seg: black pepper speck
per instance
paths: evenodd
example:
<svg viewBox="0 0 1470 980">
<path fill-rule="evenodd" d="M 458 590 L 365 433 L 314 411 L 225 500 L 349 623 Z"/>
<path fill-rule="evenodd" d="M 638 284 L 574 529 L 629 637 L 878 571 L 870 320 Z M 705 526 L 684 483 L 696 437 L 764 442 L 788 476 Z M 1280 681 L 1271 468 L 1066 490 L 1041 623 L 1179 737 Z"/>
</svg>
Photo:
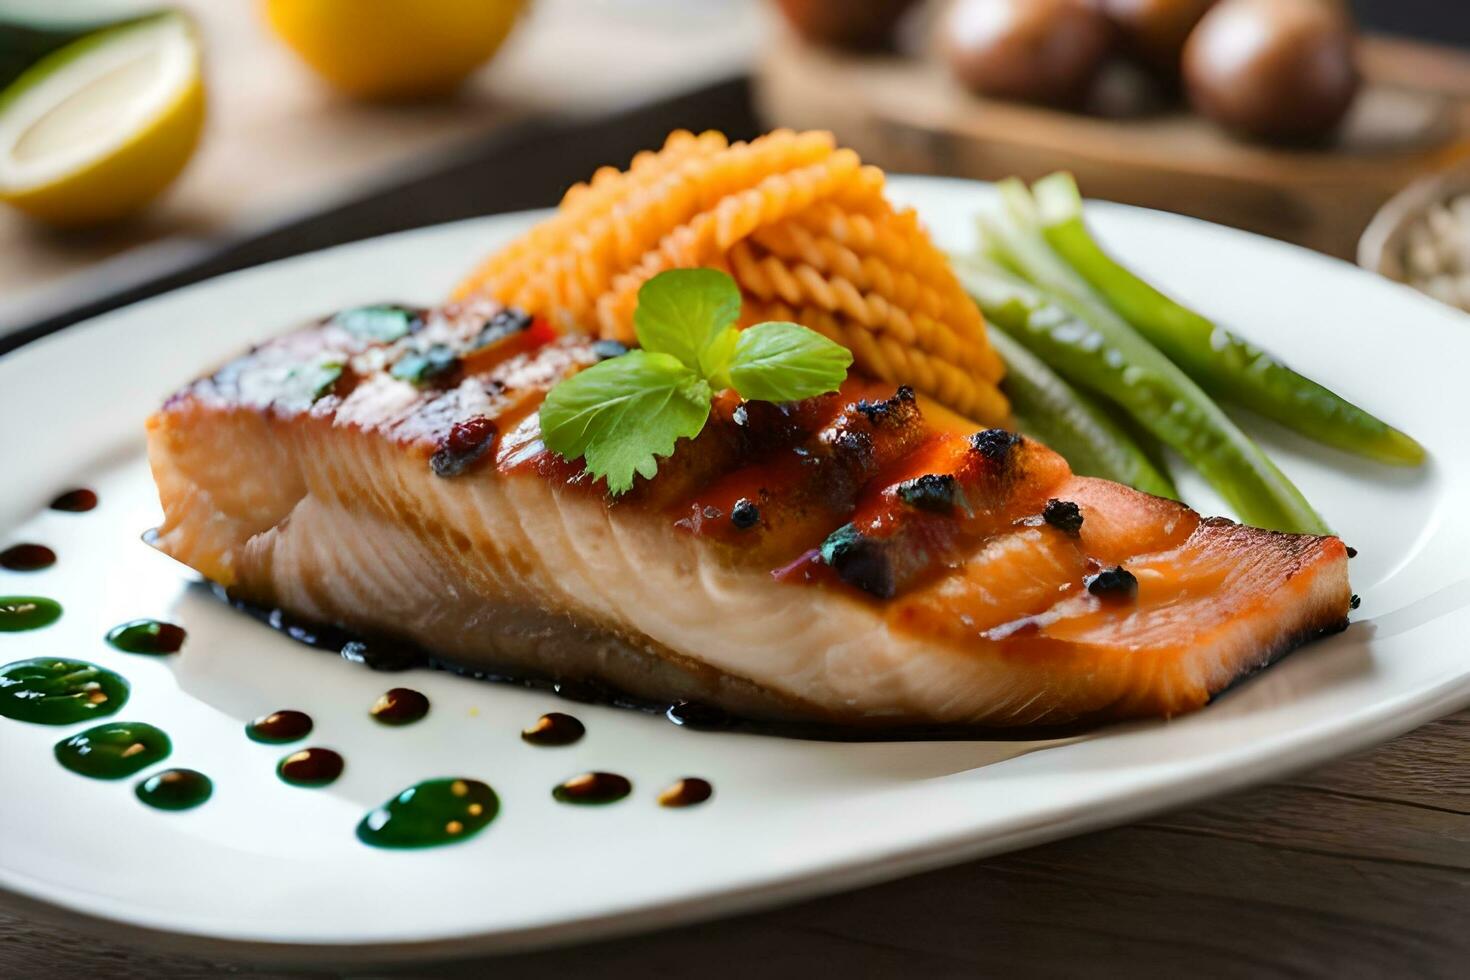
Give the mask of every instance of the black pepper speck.
<svg viewBox="0 0 1470 980">
<path fill-rule="evenodd" d="M 760 512 L 758 506 L 747 498 L 740 498 L 734 505 L 731 511 L 730 518 L 732 526 L 739 530 L 748 530 L 760 522 Z"/>
<path fill-rule="evenodd" d="M 1004 429 L 992 428 L 975 434 L 970 438 L 972 448 L 982 456 L 998 466 L 1002 466 L 1008 461 L 1012 448 L 1021 441 L 1019 436 Z"/>
<path fill-rule="evenodd" d="M 1079 533 L 1083 525 L 1084 518 L 1079 506 L 1074 502 L 1052 498 L 1047 501 L 1042 514 L 1044 520 L 1050 525 L 1064 532 L 1075 535 Z"/>
<path fill-rule="evenodd" d="M 1107 599 L 1127 599 L 1135 597 L 1137 593 L 1137 579 L 1133 574 L 1120 566 L 1109 569 L 1105 569 L 1087 577 L 1085 581 L 1087 589 L 1092 595 Z"/>
</svg>

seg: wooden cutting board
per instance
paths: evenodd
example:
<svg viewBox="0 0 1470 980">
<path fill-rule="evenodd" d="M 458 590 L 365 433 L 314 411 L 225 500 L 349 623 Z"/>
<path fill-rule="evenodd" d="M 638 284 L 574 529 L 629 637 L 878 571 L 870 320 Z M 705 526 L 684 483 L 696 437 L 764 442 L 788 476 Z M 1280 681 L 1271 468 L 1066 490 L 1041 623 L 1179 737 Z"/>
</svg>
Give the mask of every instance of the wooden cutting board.
<svg viewBox="0 0 1470 980">
<path fill-rule="evenodd" d="M 851 55 L 810 46 L 785 33 L 766 50 L 755 77 L 758 106 L 771 125 L 830 129 L 869 160 L 889 170 L 995 179 L 1014 174 L 1031 181 L 1059 168 L 1074 171 L 1087 195 L 1188 214 L 1266 234 L 1346 258 L 1355 254 L 1357 240 L 1379 206 L 1414 179 L 1470 156 L 1470 55 L 1456 50 L 1382 37 L 1364 38 L 1361 54 L 1368 83 L 1336 142 L 1319 150 L 1281 149 L 1238 141 L 1205 120 L 1182 110 L 1131 120 L 1101 118 L 976 97 L 956 86 L 941 63 L 892 55 Z"/>
</svg>

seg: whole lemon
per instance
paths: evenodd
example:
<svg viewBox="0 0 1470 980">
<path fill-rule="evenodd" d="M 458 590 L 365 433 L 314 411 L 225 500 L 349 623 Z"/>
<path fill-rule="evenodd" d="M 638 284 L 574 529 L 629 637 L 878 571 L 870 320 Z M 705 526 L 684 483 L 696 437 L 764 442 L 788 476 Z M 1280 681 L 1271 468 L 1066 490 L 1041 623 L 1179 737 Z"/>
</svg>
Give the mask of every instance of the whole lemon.
<svg viewBox="0 0 1470 980">
<path fill-rule="evenodd" d="M 265 17 L 273 30 L 316 72 L 341 91 L 365 99 L 400 100 L 434 97 L 452 92 L 471 73 L 498 50 L 526 4 L 524 0 L 263 0 Z"/>
</svg>

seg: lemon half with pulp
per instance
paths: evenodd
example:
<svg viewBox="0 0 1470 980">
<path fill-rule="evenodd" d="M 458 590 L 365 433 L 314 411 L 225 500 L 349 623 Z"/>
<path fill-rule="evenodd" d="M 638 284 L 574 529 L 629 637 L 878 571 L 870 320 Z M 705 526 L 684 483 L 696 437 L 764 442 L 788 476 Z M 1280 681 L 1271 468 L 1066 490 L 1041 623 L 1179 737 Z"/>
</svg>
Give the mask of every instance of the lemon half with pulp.
<svg viewBox="0 0 1470 980">
<path fill-rule="evenodd" d="M 181 14 L 167 13 L 89 34 L 44 57 L 0 93 L 0 200 L 48 223 L 60 226 L 86 225 L 114 219 L 138 210 L 167 186 L 185 166 L 197 145 L 206 112 L 200 48 L 192 23 Z"/>
</svg>

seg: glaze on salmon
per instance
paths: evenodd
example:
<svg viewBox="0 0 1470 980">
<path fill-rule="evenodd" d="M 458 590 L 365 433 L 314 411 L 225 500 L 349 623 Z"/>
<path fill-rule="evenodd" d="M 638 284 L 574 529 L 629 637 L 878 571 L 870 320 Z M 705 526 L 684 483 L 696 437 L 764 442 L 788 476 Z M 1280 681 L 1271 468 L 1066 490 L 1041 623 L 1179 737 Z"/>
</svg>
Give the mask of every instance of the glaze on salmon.
<svg viewBox="0 0 1470 980">
<path fill-rule="evenodd" d="M 1345 625 L 1350 601 L 1346 551 L 1340 539 L 1275 533 L 1199 516 L 1185 506 L 1100 480 L 1076 477 L 1053 451 L 998 428 L 977 433 L 908 392 L 852 378 L 839 393 L 784 406 L 719 397 L 704 432 L 661 463 L 658 476 L 612 502 L 584 470 L 541 445 L 536 411 L 547 389 L 568 374 L 618 350 L 581 338 L 555 337 L 540 323 L 480 300 L 429 311 L 386 307 L 380 323 L 344 315 L 267 343 L 177 393 L 149 421 L 150 458 L 165 514 L 156 545 L 244 600 L 354 630 L 409 641 L 470 670 L 599 683 L 651 700 L 693 699 L 745 716 L 856 725 L 1044 725 L 1185 712 L 1302 642 Z"/>
</svg>

